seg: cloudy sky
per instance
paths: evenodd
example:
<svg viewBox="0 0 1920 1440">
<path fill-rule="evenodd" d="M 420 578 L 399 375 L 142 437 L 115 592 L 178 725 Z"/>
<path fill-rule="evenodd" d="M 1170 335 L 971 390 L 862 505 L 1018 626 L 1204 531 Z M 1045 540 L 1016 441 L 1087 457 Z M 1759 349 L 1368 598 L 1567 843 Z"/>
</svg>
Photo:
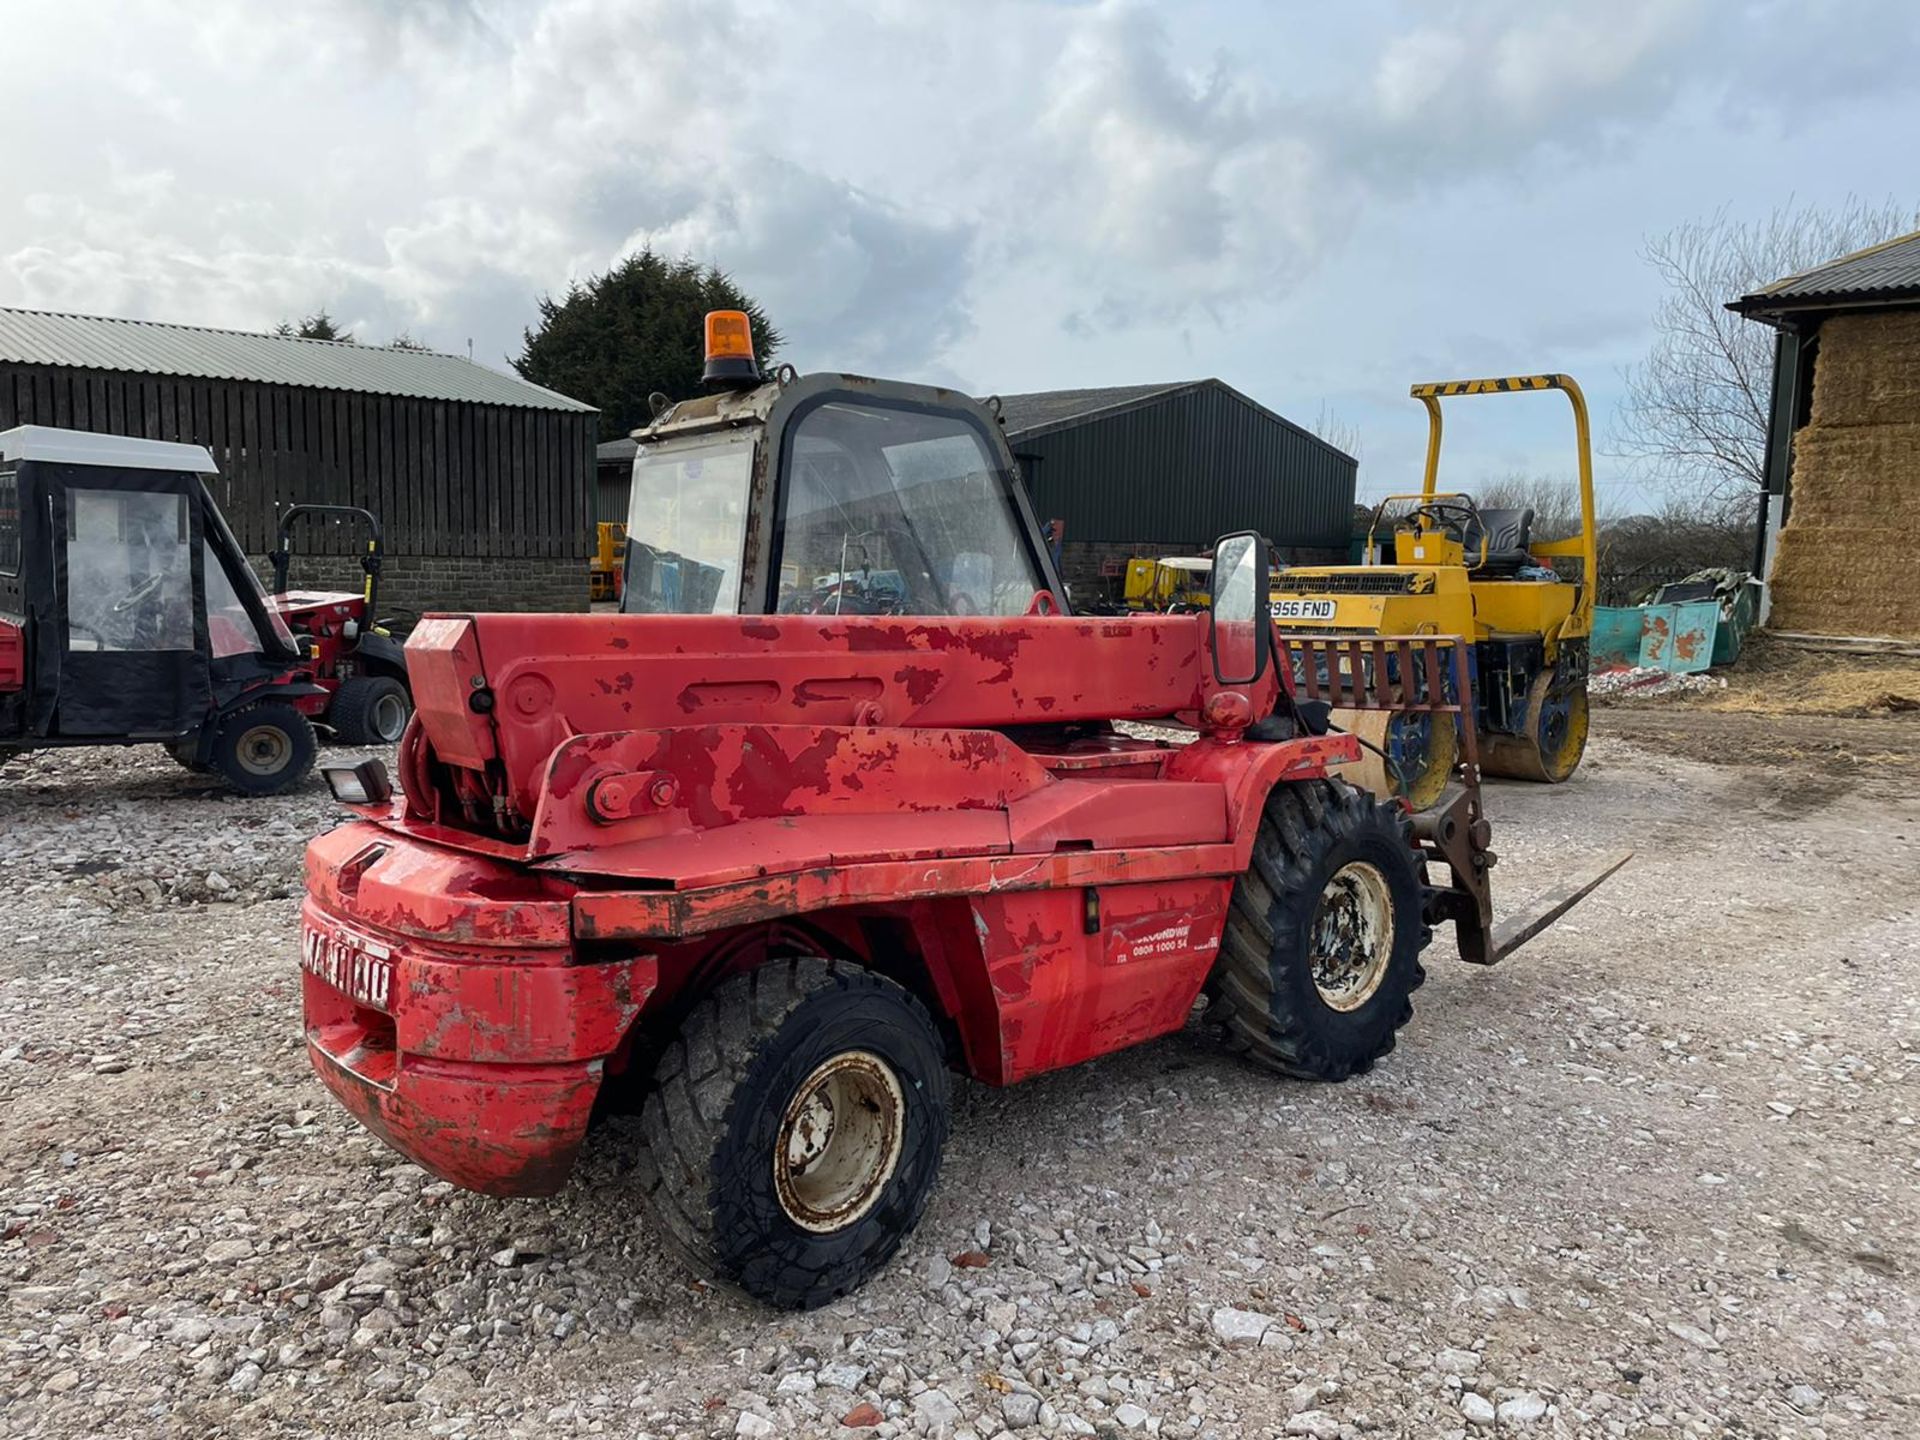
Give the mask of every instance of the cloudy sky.
<svg viewBox="0 0 1920 1440">
<path fill-rule="evenodd" d="M 1361 435 L 1363 489 L 1381 493 L 1416 479 L 1425 422 L 1404 391 L 1411 380 L 1563 368 L 1585 381 L 1605 429 L 1624 367 L 1645 351 L 1657 285 L 1638 253 L 1645 236 L 1719 211 L 1754 218 L 1783 203 L 1917 198 L 1920 8 L 1906 0 L 1654 0 L 1302 4 L 1029 0 L 303 0 L 267 6 L 244 0 L 4 0 L 9 80 L 0 90 L 8 203 L 0 212 L 0 303 L 253 329 L 324 306 L 369 341 L 406 331 L 438 348 L 504 366 L 538 298 L 644 244 L 720 264 L 768 307 L 797 366 L 957 382 L 982 393 L 1218 376 L 1305 424 L 1329 412 Z M 1456 413 L 1461 475 L 1570 470 L 1564 406 L 1546 395 Z M 1603 500 L 1632 507 L 1650 483 L 1601 456 Z"/>
</svg>

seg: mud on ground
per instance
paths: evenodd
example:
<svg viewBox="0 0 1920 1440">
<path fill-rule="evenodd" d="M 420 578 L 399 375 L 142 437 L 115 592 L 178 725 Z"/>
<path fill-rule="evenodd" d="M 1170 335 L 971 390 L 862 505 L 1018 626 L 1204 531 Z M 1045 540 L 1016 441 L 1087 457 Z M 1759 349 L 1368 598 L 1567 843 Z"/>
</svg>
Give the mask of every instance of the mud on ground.
<svg viewBox="0 0 1920 1440">
<path fill-rule="evenodd" d="M 1920 1431 L 1920 802 L 1874 755 L 1913 752 L 1905 732 L 1706 716 L 1680 708 L 1598 711 L 1590 761 L 1567 787 L 1491 786 L 1500 897 L 1510 904 L 1614 847 L 1640 857 L 1567 921 L 1497 970 L 1473 971 L 1436 949 L 1402 1045 L 1371 1074 L 1338 1088 L 1277 1081 L 1229 1059 L 1200 1029 L 1003 1092 L 963 1086 L 947 1166 L 925 1221 L 890 1270 L 850 1300 L 798 1317 L 687 1283 L 633 1202 L 628 1133 L 600 1134 L 574 1184 L 555 1202 L 501 1202 L 451 1192 L 360 1133 L 307 1073 L 298 1033 L 294 908 L 300 845 L 332 812 L 317 784 L 281 802 L 239 802 L 154 755 L 36 756 L 0 779 L 0 1433 L 22 1436 L 432 1436 L 1111 1435 L 1905 1437 Z"/>
</svg>

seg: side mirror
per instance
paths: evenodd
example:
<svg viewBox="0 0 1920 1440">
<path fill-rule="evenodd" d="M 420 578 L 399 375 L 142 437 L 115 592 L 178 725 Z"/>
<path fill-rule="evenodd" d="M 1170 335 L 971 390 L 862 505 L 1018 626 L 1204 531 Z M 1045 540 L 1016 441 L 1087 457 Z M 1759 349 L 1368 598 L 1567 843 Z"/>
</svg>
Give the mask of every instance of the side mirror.
<svg viewBox="0 0 1920 1440">
<path fill-rule="evenodd" d="M 1271 630 L 1266 601 L 1259 588 L 1267 573 L 1267 544 L 1256 532 L 1239 532 L 1217 541 L 1212 564 L 1210 591 L 1212 661 L 1216 682 L 1222 686 L 1251 685 L 1263 676 L 1271 645 Z"/>
</svg>

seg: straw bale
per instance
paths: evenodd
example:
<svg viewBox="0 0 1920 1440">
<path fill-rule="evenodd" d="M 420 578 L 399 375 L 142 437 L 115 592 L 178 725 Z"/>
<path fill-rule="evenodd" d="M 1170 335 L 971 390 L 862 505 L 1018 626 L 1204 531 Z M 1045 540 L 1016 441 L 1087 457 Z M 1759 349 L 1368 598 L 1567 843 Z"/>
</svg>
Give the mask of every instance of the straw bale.
<svg viewBox="0 0 1920 1440">
<path fill-rule="evenodd" d="M 1880 313 L 1835 315 L 1822 324 L 1815 368 L 1811 423 L 1822 426 L 1869 426 L 1920 423 L 1920 308 Z"/>
<path fill-rule="evenodd" d="M 1773 600 L 1770 622 L 1775 628 L 1828 634 L 1920 636 L 1920 421 L 1910 423 L 1857 426 L 1816 423 L 1803 430 L 1795 442 L 1792 516 L 1782 533 L 1770 578 Z"/>
</svg>

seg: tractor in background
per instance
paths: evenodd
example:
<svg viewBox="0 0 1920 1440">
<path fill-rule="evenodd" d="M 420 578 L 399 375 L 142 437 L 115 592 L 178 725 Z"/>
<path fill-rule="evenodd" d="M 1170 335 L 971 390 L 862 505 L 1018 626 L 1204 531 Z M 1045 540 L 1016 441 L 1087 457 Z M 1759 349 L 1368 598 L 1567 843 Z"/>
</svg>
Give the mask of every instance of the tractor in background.
<svg viewBox="0 0 1920 1440">
<path fill-rule="evenodd" d="M 407 642 L 419 710 L 398 753 L 398 786 L 378 759 L 325 771 L 351 820 L 310 843 L 300 951 L 306 1045 L 316 1073 L 341 1104 L 402 1154 L 450 1182 L 492 1195 L 547 1196 L 564 1186 L 594 1118 L 624 1111 L 638 1116 L 637 1200 L 691 1266 L 782 1307 L 820 1306 L 884 1266 L 921 1217 L 939 1170 L 954 1071 L 1001 1086 L 1179 1030 L 1201 996 L 1229 1047 L 1277 1073 L 1334 1082 L 1365 1071 L 1395 1047 L 1436 925 L 1451 921 L 1462 958 L 1491 964 L 1537 933 L 1609 872 L 1557 892 L 1529 919 L 1492 923 L 1490 833 L 1470 763 L 1448 807 L 1416 819 L 1338 778 L 1361 754 L 1353 736 L 1327 732 L 1327 700 L 1295 689 L 1295 659 L 1266 614 L 1267 543 L 1245 532 L 1218 542 L 1205 611 L 1115 618 L 1064 614 L 1058 575 L 999 428 L 981 404 L 955 391 L 834 374 L 761 378 L 743 313 L 708 316 L 708 396 L 665 408 L 639 436 L 624 614 L 426 616 Z M 1337 689 L 1338 704 L 1458 711 L 1437 681 L 1414 695 L 1383 688 L 1384 671 Z M 1466 673 L 1460 643 L 1431 635 L 1394 641 L 1408 670 Z M 1189 744 L 1127 732 L 1129 720 L 1187 728 Z"/>
<path fill-rule="evenodd" d="M 1392 561 L 1354 566 L 1297 566 L 1277 577 L 1271 610 L 1284 633 L 1323 638 L 1442 635 L 1467 637 L 1472 701 L 1461 724 L 1472 724 L 1482 765 L 1489 774 L 1553 783 L 1566 781 L 1578 767 L 1588 735 L 1588 646 L 1597 581 L 1597 549 L 1588 412 L 1578 384 L 1564 373 L 1416 384 L 1410 392 L 1429 412 L 1429 432 L 1422 492 L 1386 497 L 1375 510 L 1364 553 L 1373 558 L 1382 530 L 1391 530 Z M 1482 509 L 1469 494 L 1437 489 L 1443 429 L 1440 399 L 1447 397 L 1549 391 L 1566 394 L 1574 414 L 1582 521 L 1578 534 L 1544 540 L 1534 537 L 1532 509 Z M 1391 716 L 1334 715 L 1337 725 L 1359 724 L 1376 758 L 1374 788 L 1385 788 L 1422 810 L 1439 801 L 1460 753 L 1462 730 L 1434 723 L 1431 711 L 1410 709 Z M 1372 647 L 1355 645 L 1339 664 L 1374 665 Z M 1398 682 L 1396 656 L 1382 657 L 1389 682 Z"/>
</svg>

